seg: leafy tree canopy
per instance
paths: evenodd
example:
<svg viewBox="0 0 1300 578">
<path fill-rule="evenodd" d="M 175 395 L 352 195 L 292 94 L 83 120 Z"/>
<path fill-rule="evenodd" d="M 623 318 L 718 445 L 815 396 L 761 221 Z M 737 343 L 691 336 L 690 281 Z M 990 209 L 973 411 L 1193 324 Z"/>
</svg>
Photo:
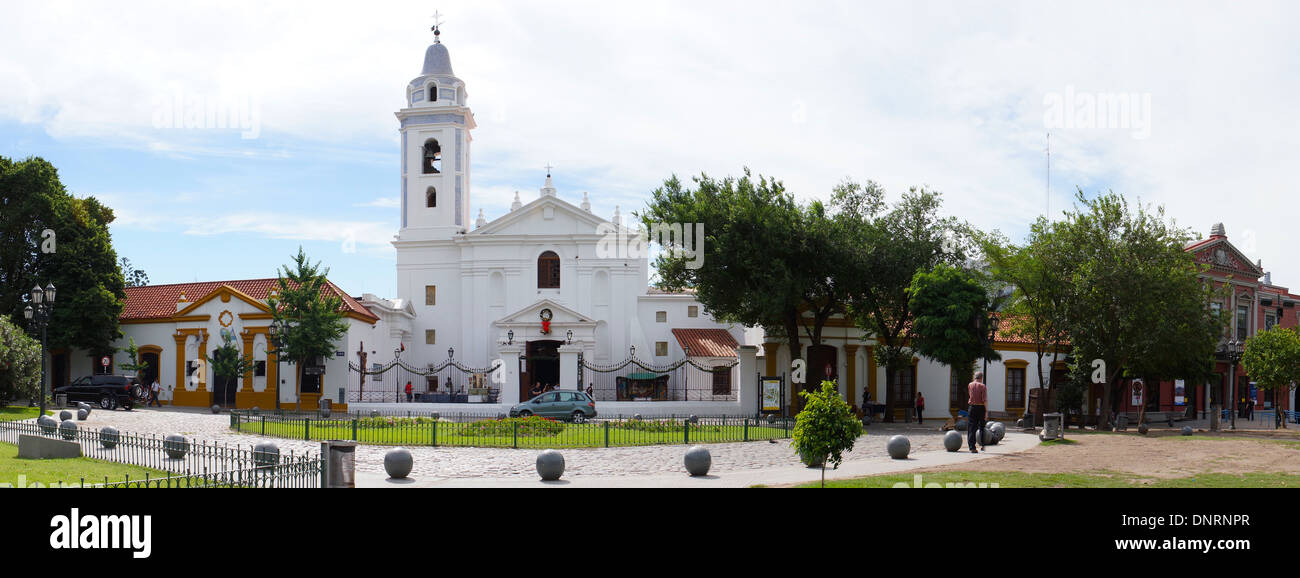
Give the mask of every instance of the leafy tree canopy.
<svg viewBox="0 0 1300 578">
<path fill-rule="evenodd" d="M 951 265 L 941 264 L 931 270 L 916 273 L 908 290 L 911 299 L 909 305 L 914 317 L 912 332 L 914 349 L 923 356 L 953 367 L 967 367 L 979 359 L 1000 359 L 1000 355 L 991 347 L 984 328 L 989 326 L 989 302 L 985 288 L 967 273 Z"/>
<path fill-rule="evenodd" d="M 792 448 L 807 460 L 821 463 L 824 486 L 825 464 L 830 463 L 836 470 L 842 462 L 842 453 L 853 449 L 855 442 L 862 434 L 862 423 L 856 417 L 849 406 L 840 396 L 833 381 L 823 381 L 819 392 L 798 392 L 806 400 L 802 411 L 797 415 L 795 428 L 792 432 Z"/>
<path fill-rule="evenodd" d="M 112 343 L 121 336 L 118 323 L 125 297 L 125 284 L 111 241 L 109 226 L 114 220 L 113 211 L 93 197 L 76 198 L 65 190 L 54 167 L 42 158 L 32 158 L 17 162 L 0 156 L 0 312 L 21 320 L 26 297 L 34 286 L 53 283 L 57 290 L 54 316 L 48 327 L 48 344 L 54 348 L 74 348 L 106 353 L 112 351 Z"/>
<path fill-rule="evenodd" d="M 283 266 L 278 277 L 278 293 L 267 298 L 267 302 L 273 313 L 272 338 L 279 360 L 301 365 L 316 359 L 333 355 L 335 344 L 347 331 L 347 324 L 343 317 L 341 300 L 327 290 L 329 268 L 321 270 L 319 262 L 312 264 L 300 246 L 292 266 Z"/>
</svg>

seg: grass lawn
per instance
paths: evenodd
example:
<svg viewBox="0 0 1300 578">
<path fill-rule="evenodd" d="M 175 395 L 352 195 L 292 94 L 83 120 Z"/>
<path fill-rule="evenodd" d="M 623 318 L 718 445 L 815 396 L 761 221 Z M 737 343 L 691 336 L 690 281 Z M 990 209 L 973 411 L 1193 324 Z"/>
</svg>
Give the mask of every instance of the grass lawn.
<svg viewBox="0 0 1300 578">
<path fill-rule="evenodd" d="M 39 407 L 8 406 L 6 407 L 0 407 L 0 421 L 17 421 L 39 417 Z M 53 411 L 47 411 L 47 414 L 53 414 Z"/>
<path fill-rule="evenodd" d="M 77 483 L 83 478 L 89 483 L 103 483 L 106 475 L 110 482 L 121 481 L 129 477 L 133 479 L 144 479 L 146 474 L 150 477 L 165 477 L 170 475 L 163 471 L 85 458 L 38 460 L 18 459 L 18 446 L 0 442 L 0 483 L 18 485 L 19 476 L 24 475 L 26 484 L 39 483 L 47 485 Z"/>
<path fill-rule="evenodd" d="M 376 427 L 358 426 L 356 441 L 366 444 L 420 446 L 434 445 L 434 435 L 438 446 L 511 448 L 516 446 L 516 437 L 510 432 L 481 433 L 474 430 L 473 425 L 440 422 L 435 430 L 432 423 L 425 423 Z M 517 439 L 518 448 L 593 448 L 606 446 L 606 427 L 601 423 L 572 424 L 561 422 L 552 427 L 558 433 L 538 432 L 532 435 L 520 434 Z M 667 431 L 646 431 L 612 426 L 608 428 L 608 446 L 613 447 L 686 444 L 684 427 L 677 426 Z M 746 440 L 745 425 L 708 426 L 692 426 L 689 436 L 689 444 L 704 443 L 742 442 Z M 256 420 L 241 424 L 239 432 L 294 439 L 304 439 L 304 425 L 302 421 L 264 423 Z M 353 433 L 351 421 L 311 421 L 310 436 L 312 440 L 353 440 Z M 783 428 L 750 425 L 748 429 L 748 441 L 758 441 L 786 438 L 786 432 Z"/>
<path fill-rule="evenodd" d="M 1136 487 L 1159 488 L 1300 488 L 1300 476 L 1281 473 L 1249 473 L 1242 475 L 1220 474 L 1201 474 L 1182 478 L 1164 479 L 1114 472 L 1048 474 L 1016 472 L 959 472 L 931 472 L 916 474 L 893 474 L 841 480 L 827 480 L 827 488 L 891 488 L 898 484 L 904 484 L 909 488 L 915 488 L 915 475 L 920 475 L 923 486 L 933 483 L 945 484 L 986 484 L 1000 488 L 1125 488 Z M 819 483 L 798 486 L 816 488 Z"/>
</svg>

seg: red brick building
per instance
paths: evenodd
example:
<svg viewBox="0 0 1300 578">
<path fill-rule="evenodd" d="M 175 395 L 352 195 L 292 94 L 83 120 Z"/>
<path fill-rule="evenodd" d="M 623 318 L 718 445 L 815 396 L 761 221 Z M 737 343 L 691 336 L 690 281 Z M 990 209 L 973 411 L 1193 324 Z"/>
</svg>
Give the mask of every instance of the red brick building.
<svg viewBox="0 0 1300 578">
<path fill-rule="evenodd" d="M 1196 262 L 1210 267 L 1202 276 L 1213 283 L 1216 288 L 1229 287 L 1227 297 L 1221 302 L 1213 303 L 1212 307 L 1231 316 L 1223 343 L 1233 339 L 1244 342 L 1256 333 L 1280 324 L 1284 327 L 1300 326 L 1300 296 L 1290 293 L 1288 288 L 1274 284 L 1269 273 L 1264 272 L 1261 261 L 1253 262 L 1229 241 L 1223 225 L 1216 224 L 1207 238 L 1191 244 L 1185 249 L 1192 253 Z M 1225 409 L 1232 409 L 1232 383 L 1237 382 L 1237 400 L 1252 400 L 1251 380 L 1239 363 L 1232 363 L 1226 353 L 1226 347 L 1222 347 L 1214 369 L 1218 378 L 1207 384 L 1183 384 L 1181 399 L 1175 382 L 1148 383 L 1144 400 L 1138 388 L 1137 398 L 1131 383 L 1125 383 L 1119 393 L 1118 410 L 1122 412 L 1138 412 L 1140 403 L 1149 412 L 1193 411 L 1198 418 L 1207 417 L 1211 404 L 1219 404 Z M 1275 408 L 1290 409 L 1295 406 L 1294 394 L 1280 395 L 1275 400 L 1272 392 L 1259 391 L 1253 397 L 1255 409 L 1260 410 Z M 1099 386 L 1094 386 L 1092 396 L 1095 401 L 1101 397 Z"/>
</svg>

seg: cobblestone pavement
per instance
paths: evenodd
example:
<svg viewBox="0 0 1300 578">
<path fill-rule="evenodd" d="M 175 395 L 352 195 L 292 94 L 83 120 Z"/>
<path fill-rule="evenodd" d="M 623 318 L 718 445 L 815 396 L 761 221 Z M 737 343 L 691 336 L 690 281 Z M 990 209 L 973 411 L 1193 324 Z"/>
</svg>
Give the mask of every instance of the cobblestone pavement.
<svg viewBox="0 0 1300 578">
<path fill-rule="evenodd" d="M 267 440 L 277 444 L 283 453 L 320 452 L 321 443 L 258 436 L 230 431 L 228 414 L 213 415 L 209 412 L 168 408 L 141 408 L 130 412 L 94 410 L 85 426 L 95 428 L 111 425 L 126 433 L 163 435 L 177 433 L 202 441 L 248 446 Z M 428 480 L 479 478 L 536 478 L 535 462 L 538 450 L 408 447 L 413 454 L 415 465 L 412 477 Z M 643 476 L 685 472 L 682 460 L 686 445 L 564 450 L 567 476 Z M 741 443 L 707 444 L 713 463 L 712 472 L 720 473 L 761 470 L 768 468 L 799 466 L 799 461 L 786 439 L 773 443 L 764 441 Z M 884 445 L 891 435 L 903 433 L 910 438 L 913 455 L 928 452 L 943 452 L 942 434 L 935 425 L 922 427 L 912 424 L 874 424 L 868 428 L 866 437 L 859 439 L 854 450 L 844 456 L 846 463 L 870 460 L 889 461 Z M 356 465 L 358 473 L 383 474 L 383 456 L 391 447 L 362 445 L 357 448 Z"/>
</svg>

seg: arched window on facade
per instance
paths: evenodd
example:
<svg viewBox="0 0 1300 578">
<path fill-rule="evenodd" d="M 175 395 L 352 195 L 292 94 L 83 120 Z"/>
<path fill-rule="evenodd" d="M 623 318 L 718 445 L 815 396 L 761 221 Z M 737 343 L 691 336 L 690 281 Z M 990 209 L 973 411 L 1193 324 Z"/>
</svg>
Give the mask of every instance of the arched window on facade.
<svg viewBox="0 0 1300 578">
<path fill-rule="evenodd" d="M 435 187 L 429 186 L 426 192 L 426 206 L 429 208 L 436 208 L 437 204 L 437 193 Z"/>
<path fill-rule="evenodd" d="M 424 144 L 423 151 L 423 174 L 440 174 L 441 170 L 442 158 L 440 145 L 436 139 L 430 139 Z"/>
<path fill-rule="evenodd" d="M 538 259 L 538 289 L 556 289 L 560 288 L 560 275 L 561 265 L 559 256 L 555 253 L 549 251 L 542 254 Z"/>
</svg>

